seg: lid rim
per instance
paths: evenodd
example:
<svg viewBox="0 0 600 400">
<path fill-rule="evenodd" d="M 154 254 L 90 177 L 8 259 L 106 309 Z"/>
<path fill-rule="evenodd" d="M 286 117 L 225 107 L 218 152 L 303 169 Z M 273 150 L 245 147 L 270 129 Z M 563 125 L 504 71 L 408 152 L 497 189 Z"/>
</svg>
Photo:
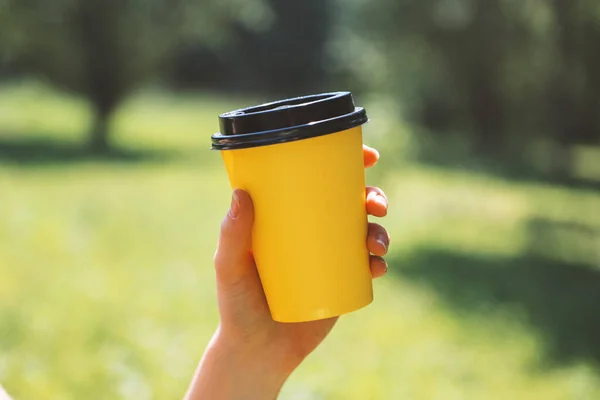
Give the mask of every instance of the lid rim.
<svg viewBox="0 0 600 400">
<path fill-rule="evenodd" d="M 228 113 L 220 114 L 219 119 L 220 133 L 224 135 L 234 135 L 286 128 L 306 124 L 310 122 L 326 120 L 353 112 L 355 107 L 351 92 L 329 92 L 331 93 L 316 94 L 285 99 L 253 106 L 238 109 Z"/>
<path fill-rule="evenodd" d="M 300 96 L 271 102 L 265 103 L 259 105 L 242 108 L 224 113 L 219 115 L 219 118 L 225 119 L 255 116 L 259 114 L 264 114 L 273 112 L 277 108 L 268 108 L 256 111 L 247 112 L 246 110 L 258 109 L 268 107 L 280 105 L 280 107 L 287 105 L 285 104 L 293 103 L 299 100 L 309 100 L 314 98 L 315 99 L 301 104 L 304 105 L 314 105 L 312 104 L 333 100 L 347 96 L 351 96 L 351 92 L 345 91 L 340 91 L 338 92 L 329 92 L 304 96 Z M 293 104 L 289 107 L 292 108 Z"/>
<path fill-rule="evenodd" d="M 224 135 L 220 133 L 212 134 L 211 139 L 212 143 L 211 150 L 231 150 L 271 145 L 311 138 L 334 133 L 354 128 L 368 122 L 368 118 L 365 109 L 361 107 L 355 107 L 353 112 L 336 117 L 320 121 L 277 129 L 258 132 L 229 135 Z"/>
</svg>

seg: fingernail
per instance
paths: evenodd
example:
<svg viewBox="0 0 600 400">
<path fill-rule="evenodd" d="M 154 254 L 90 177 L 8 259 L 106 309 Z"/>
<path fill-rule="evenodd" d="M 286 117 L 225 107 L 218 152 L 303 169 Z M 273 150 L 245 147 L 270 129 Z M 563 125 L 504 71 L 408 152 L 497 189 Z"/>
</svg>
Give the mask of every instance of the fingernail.
<svg viewBox="0 0 600 400">
<path fill-rule="evenodd" d="M 235 219 L 237 218 L 239 211 L 239 199 L 235 191 L 234 191 L 232 195 L 232 199 L 229 213 L 232 218 Z"/>
<path fill-rule="evenodd" d="M 377 201 L 378 194 L 374 192 L 370 192 L 367 196 L 367 201 Z"/>
<path fill-rule="evenodd" d="M 388 204 L 386 198 L 379 194 L 377 194 L 376 201 L 377 202 L 381 204 L 386 207 L 388 206 Z"/>
<path fill-rule="evenodd" d="M 384 268 L 384 270 L 386 273 L 388 269 L 388 265 L 386 261 L 383 257 L 379 257 L 377 258 L 381 265 L 382 264 Z"/>
<path fill-rule="evenodd" d="M 373 148 L 371 148 L 374 152 L 376 155 L 376 159 L 379 160 L 380 156 L 380 155 L 379 151 Z"/>
<path fill-rule="evenodd" d="M 387 237 L 383 235 L 378 235 L 376 239 L 376 242 L 380 244 L 385 249 L 386 253 L 388 249 Z"/>
</svg>

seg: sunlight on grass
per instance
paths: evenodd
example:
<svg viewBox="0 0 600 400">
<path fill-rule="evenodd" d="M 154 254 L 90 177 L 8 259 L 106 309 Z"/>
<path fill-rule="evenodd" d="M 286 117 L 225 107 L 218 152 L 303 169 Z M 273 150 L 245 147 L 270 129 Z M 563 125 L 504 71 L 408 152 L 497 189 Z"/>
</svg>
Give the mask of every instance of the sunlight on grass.
<svg viewBox="0 0 600 400">
<path fill-rule="evenodd" d="M 115 118 L 115 137 L 120 145 L 172 150 L 181 156 L 170 161 L 134 163 L 84 162 L 42 164 L 29 168 L 0 163 L 0 380 L 17 399 L 181 399 L 195 366 L 218 321 L 211 263 L 219 224 L 228 206 L 229 189 L 219 155 L 209 151 L 209 135 L 217 129 L 216 114 L 244 104 L 205 97 L 175 97 L 149 92 L 128 102 Z M 373 173 L 390 197 L 390 215 L 384 220 L 393 236 L 389 276 L 376 282 L 376 300 L 370 307 L 343 318 L 328 340 L 295 373 L 284 388 L 282 399 L 591 399 L 600 397 L 600 382 L 594 359 L 575 357 L 566 362 L 551 358 L 552 334 L 533 318 L 518 295 L 501 304 L 483 302 L 470 311 L 418 273 L 428 268 L 443 275 L 445 267 L 432 256 L 449 250 L 459 261 L 463 256 L 510 260 L 541 251 L 530 235 L 550 223 L 563 222 L 557 235 L 579 243 L 577 226 L 584 225 L 591 241 L 600 227 L 600 193 L 497 179 L 475 173 L 455 172 L 412 165 L 393 170 L 384 168 Z M 35 85 L 18 85 L 0 89 L 0 134 L 39 135 L 81 141 L 89 118 L 83 102 Z M 476 304 L 482 288 L 465 288 Z M 583 260 L 566 260 L 589 263 L 596 261 L 592 252 Z M 503 299 L 504 292 L 491 293 L 492 299 Z M 456 278 L 469 283 L 469 274 Z"/>
</svg>

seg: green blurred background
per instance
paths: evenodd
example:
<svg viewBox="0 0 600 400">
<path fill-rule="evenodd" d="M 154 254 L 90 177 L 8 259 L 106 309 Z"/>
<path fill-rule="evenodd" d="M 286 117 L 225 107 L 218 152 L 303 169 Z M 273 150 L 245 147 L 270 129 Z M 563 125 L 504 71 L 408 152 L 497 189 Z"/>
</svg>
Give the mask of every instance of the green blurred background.
<svg viewBox="0 0 600 400">
<path fill-rule="evenodd" d="M 388 276 L 375 282 L 376 301 L 366 309 L 344 317 L 327 341 L 295 372 L 282 391 L 281 399 L 599 399 L 600 389 L 600 2 L 594 0 L 21 0 L 0 0 L 0 382 L 16 399 L 180 399 L 218 321 L 211 263 L 220 221 L 228 206 L 230 188 L 218 154 L 209 151 L 209 135 L 218 130 L 217 114 L 257 102 L 333 90 L 350 90 L 372 119 L 364 128 L 366 143 L 379 148 L 383 160 L 367 174 L 369 183 L 382 186 L 390 198 L 390 213 L 384 221 L 393 237 Z"/>
</svg>

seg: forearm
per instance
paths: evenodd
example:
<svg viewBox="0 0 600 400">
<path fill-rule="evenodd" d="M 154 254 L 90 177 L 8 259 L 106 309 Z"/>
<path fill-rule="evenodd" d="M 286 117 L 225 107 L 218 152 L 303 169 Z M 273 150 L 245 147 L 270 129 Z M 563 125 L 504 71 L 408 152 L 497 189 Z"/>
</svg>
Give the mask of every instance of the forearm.
<svg viewBox="0 0 600 400">
<path fill-rule="evenodd" d="M 0 386 L 0 400 L 11 400 L 9 395 L 7 394 L 1 385 Z"/>
<path fill-rule="evenodd" d="M 280 370 L 268 356 L 252 349 L 240 348 L 225 341 L 217 332 L 211 341 L 196 371 L 185 400 L 267 400 L 276 399 L 281 388 L 289 374 Z"/>
</svg>

